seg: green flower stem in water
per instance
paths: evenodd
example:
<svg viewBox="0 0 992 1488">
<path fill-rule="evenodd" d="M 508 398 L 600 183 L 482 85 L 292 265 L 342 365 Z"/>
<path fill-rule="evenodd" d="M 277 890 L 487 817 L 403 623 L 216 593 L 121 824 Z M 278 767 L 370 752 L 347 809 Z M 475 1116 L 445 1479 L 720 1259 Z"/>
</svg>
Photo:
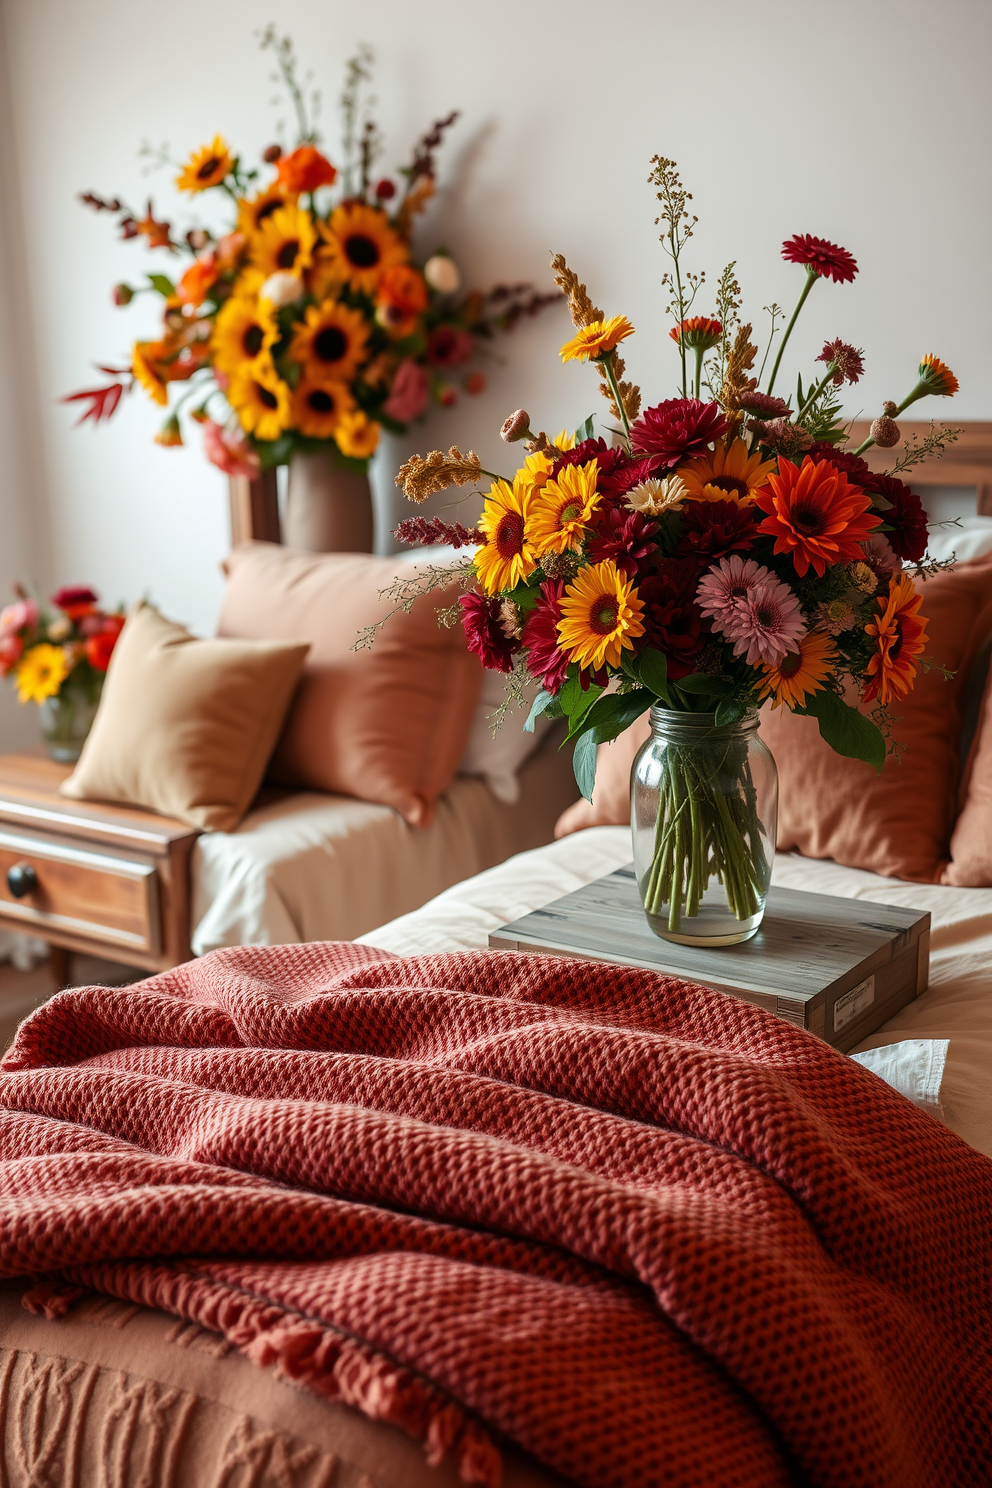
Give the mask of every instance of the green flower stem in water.
<svg viewBox="0 0 992 1488">
<path fill-rule="evenodd" d="M 657 919 L 667 915 L 668 930 L 679 932 L 683 918 L 695 919 L 710 879 L 715 876 L 722 882 L 732 914 L 741 922 L 758 913 L 767 887 L 769 866 L 757 811 L 757 796 L 748 761 L 746 741 L 720 739 L 704 750 L 698 745 L 670 744 L 663 755 L 654 854 L 641 892 L 646 912 Z M 728 794 L 727 777 L 733 778 L 735 788 Z"/>
</svg>

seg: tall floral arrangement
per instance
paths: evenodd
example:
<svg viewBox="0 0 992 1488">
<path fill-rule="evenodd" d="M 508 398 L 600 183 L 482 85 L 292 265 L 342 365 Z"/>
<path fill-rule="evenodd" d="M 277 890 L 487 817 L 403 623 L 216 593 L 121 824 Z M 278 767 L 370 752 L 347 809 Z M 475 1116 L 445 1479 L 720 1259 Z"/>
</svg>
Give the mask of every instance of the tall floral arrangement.
<svg viewBox="0 0 992 1488">
<path fill-rule="evenodd" d="M 626 379 L 620 350 L 635 330 L 625 315 L 605 316 L 561 256 L 553 258 L 554 278 L 567 297 L 576 333 L 560 351 L 563 362 L 592 364 L 614 420 L 610 440 L 595 436 L 591 418 L 572 436 L 534 433 L 528 413 L 518 410 L 502 427 L 504 441 L 524 444 L 524 463 L 513 473 L 484 472 L 476 455 L 456 449 L 411 458 L 396 480 L 416 503 L 447 486 L 491 482 L 475 529 L 411 519 L 398 530 L 408 541 L 448 541 L 473 550 L 452 568 L 465 584 L 460 616 L 470 646 L 486 667 L 506 673 L 513 693 L 532 680 L 540 686 L 530 716 L 567 717 L 580 791 L 591 798 L 597 745 L 614 738 L 650 706 L 711 716 L 715 730 L 725 729 L 765 702 L 814 717 L 832 749 L 882 767 L 893 725 L 891 712 L 912 688 L 926 653 L 926 623 L 914 577 L 928 569 L 926 513 L 900 473 L 926 454 L 939 453 L 956 431 L 937 428 L 878 475 L 861 458 L 868 446 L 899 443 L 898 414 L 922 397 L 954 395 L 958 382 L 940 358 L 925 354 L 907 396 L 884 404 L 865 442 L 851 450 L 839 394 L 863 375 L 863 351 L 837 337 L 825 342 L 812 374 L 800 375 L 788 396 L 778 391 L 784 356 L 799 314 L 817 286 L 853 282 L 858 267 L 850 252 L 814 235 L 797 235 L 782 245 L 782 257 L 802 273 L 798 303 L 783 330 L 776 305 L 763 361 L 740 312 L 741 297 L 733 262 L 720 275 L 712 315 L 692 314 L 705 280 L 686 268 L 685 249 L 696 221 L 673 161 L 655 158 L 651 177 L 659 199 L 678 379 L 676 394 L 642 409 L 641 391 Z M 734 883 L 739 918 L 750 914 L 766 869 L 746 779 L 740 781 L 740 814 L 730 823 L 700 776 L 675 763 L 671 797 L 691 809 L 694 834 L 659 825 L 655 899 L 685 909 L 693 867 L 692 837 L 706 839 L 703 861 Z"/>
<path fill-rule="evenodd" d="M 119 307 L 149 293 L 163 301 L 161 332 L 151 339 L 135 341 L 127 366 L 99 368 L 114 380 L 65 399 L 85 406 L 81 422 L 107 420 L 136 385 L 168 413 L 155 441 L 168 447 L 183 443 L 182 413 L 202 424 L 206 457 L 227 473 L 253 476 L 300 453 L 333 448 L 345 463 L 365 470 L 383 428 L 400 432 L 433 401 L 446 406 L 483 389 L 486 378 L 471 365 L 487 341 L 552 300 L 522 283 L 462 294 L 458 266 L 442 247 L 419 265 L 410 242 L 415 222 L 435 193 L 437 150 L 458 114 L 443 117 L 417 142 L 409 163 L 394 175 L 378 174 L 382 143 L 368 95 L 372 54 L 364 47 L 348 65 L 342 101 L 341 168 L 322 153 L 315 123 L 320 98 L 300 82 L 291 42 L 268 29 L 262 46 L 273 49 L 296 116 L 295 148 L 267 147 L 261 169 L 250 167 L 220 134 L 191 155 L 174 181 L 186 197 L 216 196 L 228 220 L 218 232 L 199 223 L 183 231 L 157 215 L 150 200 L 144 213 L 91 192 L 80 198 L 94 210 L 116 214 L 122 239 L 141 240 L 168 259 L 168 271 L 150 272 L 144 284 L 119 283 L 112 294 Z"/>
</svg>

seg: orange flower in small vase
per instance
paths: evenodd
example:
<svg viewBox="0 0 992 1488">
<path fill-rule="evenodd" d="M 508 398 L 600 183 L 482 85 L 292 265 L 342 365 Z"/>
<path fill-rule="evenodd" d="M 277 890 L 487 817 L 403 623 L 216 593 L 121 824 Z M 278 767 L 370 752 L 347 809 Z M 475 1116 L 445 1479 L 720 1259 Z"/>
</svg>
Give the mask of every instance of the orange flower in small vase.
<svg viewBox="0 0 992 1488">
<path fill-rule="evenodd" d="M 884 707 L 906 696 L 913 686 L 918 665 L 916 658 L 923 652 L 927 639 L 925 618 L 919 614 L 922 598 L 905 572 L 899 571 L 890 578 L 888 595 L 878 598 L 879 615 L 866 625 L 865 632 L 875 639 L 877 648 L 868 665 L 869 680 L 862 694 L 865 703 L 878 699 Z"/>
</svg>

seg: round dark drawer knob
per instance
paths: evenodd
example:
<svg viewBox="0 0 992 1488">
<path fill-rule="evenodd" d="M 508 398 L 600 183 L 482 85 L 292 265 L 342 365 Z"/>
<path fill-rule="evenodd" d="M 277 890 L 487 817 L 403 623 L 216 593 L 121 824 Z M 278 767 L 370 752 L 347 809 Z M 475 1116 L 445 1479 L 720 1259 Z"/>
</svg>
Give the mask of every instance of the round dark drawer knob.
<svg viewBox="0 0 992 1488">
<path fill-rule="evenodd" d="M 19 863 L 9 869 L 6 876 L 7 886 L 14 898 L 19 899 L 36 891 L 38 887 L 38 879 L 35 869 L 28 863 Z"/>
</svg>

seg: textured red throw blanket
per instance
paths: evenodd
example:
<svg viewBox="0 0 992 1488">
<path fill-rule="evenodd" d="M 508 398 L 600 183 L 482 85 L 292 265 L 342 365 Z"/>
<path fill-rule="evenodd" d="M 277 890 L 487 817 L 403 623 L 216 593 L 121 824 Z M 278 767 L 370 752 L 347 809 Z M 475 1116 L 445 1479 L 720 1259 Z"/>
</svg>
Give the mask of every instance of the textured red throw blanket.
<svg viewBox="0 0 992 1488">
<path fill-rule="evenodd" d="M 542 957 L 476 953 L 396 959 L 362 947 L 333 944 L 219 951 L 128 989 L 88 988 L 58 995 L 23 1024 L 0 1074 L 0 1275 L 38 1277 L 34 1301 L 55 1316 L 81 1286 L 159 1307 L 221 1331 L 255 1360 L 424 1438 L 431 1461 L 453 1452 L 466 1482 L 498 1483 L 502 1438 L 587 1488 L 660 1484 L 767 1488 L 799 1482 L 843 1488 L 954 1488 L 992 1482 L 992 1163 L 829 1046 L 752 1007 L 655 974 Z"/>
</svg>

